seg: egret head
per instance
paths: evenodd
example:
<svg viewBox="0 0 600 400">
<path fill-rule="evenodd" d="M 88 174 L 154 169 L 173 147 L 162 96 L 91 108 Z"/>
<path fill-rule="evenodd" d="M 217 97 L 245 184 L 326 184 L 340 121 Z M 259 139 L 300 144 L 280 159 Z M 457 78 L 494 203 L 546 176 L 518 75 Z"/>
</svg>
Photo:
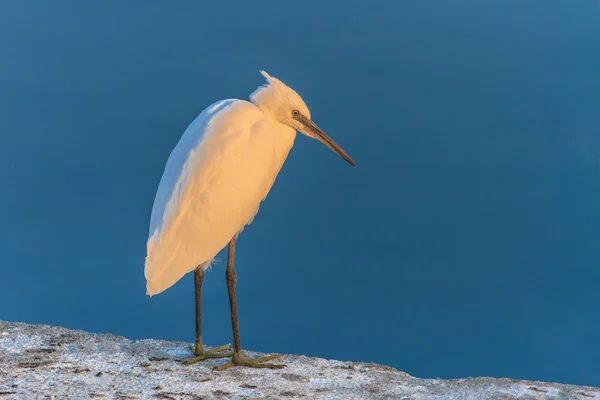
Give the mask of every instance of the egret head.
<svg viewBox="0 0 600 400">
<path fill-rule="evenodd" d="M 250 100 L 265 113 L 269 115 L 277 121 L 298 131 L 309 137 L 317 139 L 339 155 L 350 164 L 356 167 L 356 165 L 349 155 L 318 127 L 310 118 L 310 111 L 300 96 L 291 88 L 278 79 L 270 76 L 264 71 L 260 71 L 263 76 L 267 79 L 267 84 L 261 86 L 254 91 L 250 96 Z"/>
</svg>

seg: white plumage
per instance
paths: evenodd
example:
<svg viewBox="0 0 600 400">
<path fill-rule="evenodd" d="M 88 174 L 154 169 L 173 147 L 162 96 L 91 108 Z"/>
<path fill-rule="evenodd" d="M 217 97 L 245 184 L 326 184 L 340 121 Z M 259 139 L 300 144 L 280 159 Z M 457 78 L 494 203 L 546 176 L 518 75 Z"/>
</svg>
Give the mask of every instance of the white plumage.
<svg viewBox="0 0 600 400">
<path fill-rule="evenodd" d="M 189 126 L 170 155 L 160 182 L 152 210 L 145 268 L 148 296 L 158 294 L 172 286 L 187 273 L 201 265 L 206 268 L 219 251 L 252 220 L 273 184 L 293 144 L 297 130 L 321 141 L 354 165 L 351 159 L 310 120 L 310 112 L 298 94 L 280 81 L 261 71 L 268 83 L 260 87 L 251 95 L 251 102 L 233 99 L 219 101 L 206 108 Z"/>
</svg>

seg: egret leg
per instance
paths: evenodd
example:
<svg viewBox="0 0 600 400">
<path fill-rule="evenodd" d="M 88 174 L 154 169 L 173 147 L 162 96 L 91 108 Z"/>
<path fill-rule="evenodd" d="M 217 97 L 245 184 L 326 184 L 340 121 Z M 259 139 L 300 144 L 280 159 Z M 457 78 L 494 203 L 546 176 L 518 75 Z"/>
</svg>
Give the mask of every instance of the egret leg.
<svg viewBox="0 0 600 400">
<path fill-rule="evenodd" d="M 221 371 L 236 365 L 257 368 L 263 368 L 278 369 L 286 367 L 282 364 L 273 364 L 265 363 L 265 361 L 269 361 L 279 357 L 278 354 L 253 359 L 244 357 L 241 348 L 236 296 L 236 284 L 237 278 L 234 267 L 235 245 L 235 237 L 229 242 L 228 249 L 228 259 L 226 273 L 226 278 L 229 296 L 233 338 L 234 343 L 234 347 L 231 361 L 215 368 L 215 370 Z"/>
<path fill-rule="evenodd" d="M 201 292 L 204 274 L 202 267 L 200 264 L 194 271 L 195 297 L 196 321 L 196 340 L 195 345 L 190 345 L 190 348 L 195 355 L 196 356 L 183 362 L 187 365 L 211 358 L 219 358 L 232 356 L 232 351 L 226 351 L 230 349 L 229 345 L 220 346 L 211 350 L 204 350 L 202 343 L 201 318 Z"/>
</svg>

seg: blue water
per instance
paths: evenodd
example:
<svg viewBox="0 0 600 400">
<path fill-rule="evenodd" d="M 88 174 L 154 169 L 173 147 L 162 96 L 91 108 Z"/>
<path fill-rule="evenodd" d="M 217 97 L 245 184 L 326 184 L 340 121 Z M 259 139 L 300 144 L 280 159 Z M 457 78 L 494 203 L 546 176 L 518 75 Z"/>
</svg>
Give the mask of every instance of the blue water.
<svg viewBox="0 0 600 400">
<path fill-rule="evenodd" d="M 151 206 L 166 159 L 186 127 L 207 104 L 228 97 L 246 98 L 263 80 L 258 71 L 264 69 L 296 89 L 310 106 L 313 118 L 359 165 L 355 170 L 320 143 L 301 136 L 254 223 L 242 233 L 237 248 L 238 292 L 242 345 L 248 349 L 388 364 L 418 377 L 490 376 L 533 379 L 600 386 L 600 7 L 597 1 L 519 0 L 388 1 L 216 2 L 143 2 L 17 1 L 0 3 L 0 319 L 52 324 L 128 337 L 192 341 L 194 336 L 193 282 L 190 275 L 158 297 L 146 297 L 143 265 Z M 206 277 L 204 293 L 204 337 L 207 344 L 218 345 L 232 341 L 222 258 Z"/>
</svg>

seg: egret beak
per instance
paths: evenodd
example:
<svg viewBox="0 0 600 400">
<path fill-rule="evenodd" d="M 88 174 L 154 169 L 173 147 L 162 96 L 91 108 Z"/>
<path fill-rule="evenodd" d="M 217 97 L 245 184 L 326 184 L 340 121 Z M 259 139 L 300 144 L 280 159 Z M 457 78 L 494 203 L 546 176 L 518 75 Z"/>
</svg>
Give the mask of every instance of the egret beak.
<svg viewBox="0 0 600 400">
<path fill-rule="evenodd" d="M 293 116 L 294 119 L 301 123 L 303 128 L 302 132 L 311 137 L 315 138 L 328 147 L 353 166 L 356 167 L 355 163 L 347 153 L 339 146 L 327 135 L 310 119 L 300 114 Z"/>
</svg>

